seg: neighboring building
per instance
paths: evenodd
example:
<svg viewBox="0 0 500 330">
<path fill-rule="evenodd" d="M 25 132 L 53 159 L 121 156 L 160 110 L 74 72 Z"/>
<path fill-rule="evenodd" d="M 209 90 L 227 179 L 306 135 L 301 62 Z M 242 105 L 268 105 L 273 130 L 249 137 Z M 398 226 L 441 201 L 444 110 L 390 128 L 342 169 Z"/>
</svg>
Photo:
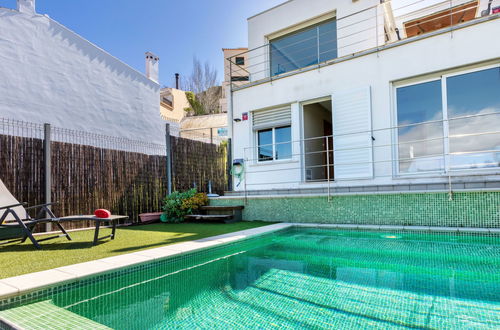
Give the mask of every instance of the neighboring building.
<svg viewBox="0 0 500 330">
<path fill-rule="evenodd" d="M 227 101 L 227 93 L 229 93 L 231 84 L 240 85 L 247 83 L 249 80 L 249 75 L 247 69 L 247 62 L 248 58 L 247 56 L 248 48 L 223 48 L 224 66 L 224 80 L 222 84 L 222 96 L 220 103 L 221 112 L 226 113 L 228 108 Z"/>
<path fill-rule="evenodd" d="M 340 192 L 346 191 L 415 190 L 451 189 L 451 179 L 462 189 L 477 187 L 499 187 L 500 177 L 500 44 L 497 39 L 500 28 L 500 1 L 454 1 L 450 9 L 450 1 L 391 1 L 291 0 L 248 19 L 250 51 L 230 57 L 229 72 L 239 69 L 235 58 L 244 58 L 245 72 L 235 81 L 225 73 L 226 81 L 232 80 L 232 106 L 229 110 L 234 159 L 245 159 L 244 184 L 234 185 L 236 190 L 242 191 L 283 189 L 296 191 L 309 190 Z"/>
<path fill-rule="evenodd" d="M 41 123 L 50 123 L 59 127 L 152 142 L 164 143 L 164 128 L 158 112 L 158 101 L 160 89 L 158 82 L 158 57 L 150 53 L 146 54 L 147 75 L 142 74 L 47 16 L 35 13 L 35 0 L 18 0 L 18 10 L 0 8 L 0 76 L 0 117 L 18 120 Z"/>
<path fill-rule="evenodd" d="M 185 109 L 189 108 L 190 106 L 186 96 L 186 92 L 179 89 L 173 88 L 162 88 L 160 94 L 160 109 L 161 117 L 165 120 L 169 122 L 178 123 L 185 117 L 187 113 Z"/>
<path fill-rule="evenodd" d="M 180 124 L 180 137 L 201 141 L 208 143 L 218 143 L 227 139 L 227 113 L 221 113 L 219 114 L 215 114 L 185 117 Z"/>
</svg>

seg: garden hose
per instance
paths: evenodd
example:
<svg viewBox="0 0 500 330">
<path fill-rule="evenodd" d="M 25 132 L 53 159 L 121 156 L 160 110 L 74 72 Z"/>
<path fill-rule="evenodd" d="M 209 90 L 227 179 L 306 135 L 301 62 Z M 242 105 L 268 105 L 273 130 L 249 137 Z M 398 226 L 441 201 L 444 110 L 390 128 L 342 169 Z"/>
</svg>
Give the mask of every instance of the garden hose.
<svg viewBox="0 0 500 330">
<path fill-rule="evenodd" d="M 236 187 L 240 187 L 239 186 L 243 180 L 244 176 L 245 168 L 243 164 L 236 164 L 238 165 L 233 165 L 231 168 L 231 175 L 239 180 L 237 184 Z M 238 171 L 238 167 L 242 168 Z"/>
</svg>

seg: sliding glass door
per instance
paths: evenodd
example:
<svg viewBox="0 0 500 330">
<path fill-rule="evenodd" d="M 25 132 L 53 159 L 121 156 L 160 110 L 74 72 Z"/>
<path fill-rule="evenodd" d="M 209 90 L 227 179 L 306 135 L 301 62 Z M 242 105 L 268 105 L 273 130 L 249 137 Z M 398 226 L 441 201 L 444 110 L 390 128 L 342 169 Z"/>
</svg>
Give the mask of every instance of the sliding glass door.
<svg viewBox="0 0 500 330">
<path fill-rule="evenodd" d="M 426 172 L 480 168 L 500 167 L 500 66 L 463 73 L 443 76 L 439 79 L 397 87 L 396 92 L 398 155 L 398 168 L 400 174 Z"/>
</svg>

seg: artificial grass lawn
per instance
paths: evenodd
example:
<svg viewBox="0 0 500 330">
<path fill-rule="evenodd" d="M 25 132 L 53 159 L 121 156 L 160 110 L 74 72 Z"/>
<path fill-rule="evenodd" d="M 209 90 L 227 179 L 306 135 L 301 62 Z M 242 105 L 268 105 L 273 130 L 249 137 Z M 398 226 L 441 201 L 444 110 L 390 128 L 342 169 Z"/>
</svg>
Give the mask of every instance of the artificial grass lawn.
<svg viewBox="0 0 500 330">
<path fill-rule="evenodd" d="M 72 241 L 62 238 L 41 242 L 42 250 L 37 250 L 28 239 L 24 244 L 13 244 L 0 246 L 0 279 L 54 268 L 138 251 L 181 242 L 188 241 L 268 225 L 269 223 L 252 221 L 254 222 L 239 222 L 231 224 L 207 223 L 155 224 L 117 228 L 115 240 L 101 240 L 97 246 L 92 245 L 94 230 L 70 232 Z M 100 236 L 108 235 L 111 229 L 101 228 Z"/>
</svg>

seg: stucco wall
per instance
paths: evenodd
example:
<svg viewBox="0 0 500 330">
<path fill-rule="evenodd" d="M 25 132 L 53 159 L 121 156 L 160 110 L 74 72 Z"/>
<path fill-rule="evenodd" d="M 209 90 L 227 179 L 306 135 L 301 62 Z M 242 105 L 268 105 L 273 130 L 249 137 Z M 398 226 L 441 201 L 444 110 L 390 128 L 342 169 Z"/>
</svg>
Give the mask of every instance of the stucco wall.
<svg viewBox="0 0 500 330">
<path fill-rule="evenodd" d="M 50 123 L 59 127 L 160 143 L 164 143 L 164 129 L 159 111 L 159 85 L 63 26 L 45 16 L 39 15 L 30 15 L 7 9 L 0 8 L 0 117 L 40 123 Z"/>
<path fill-rule="evenodd" d="M 371 94 L 373 135 L 375 139 L 373 145 L 375 178 L 373 180 L 339 181 L 332 185 L 345 186 L 375 184 L 403 184 L 423 182 L 446 182 L 449 177 L 437 175 L 431 178 L 408 177 L 404 178 L 393 178 L 393 151 L 390 146 L 393 142 L 390 128 L 393 124 L 394 113 L 393 102 L 393 83 L 414 78 L 437 77 L 446 72 L 458 72 L 462 70 L 494 63 L 500 63 L 500 43 L 490 42 L 494 39 L 495 31 L 500 31 L 500 18 L 420 40 L 385 50 L 302 73 L 233 92 L 233 118 L 240 118 L 242 113 L 260 109 L 291 104 L 292 114 L 292 138 L 295 142 L 301 138 L 300 129 L 302 124 L 300 120 L 301 102 L 329 96 L 338 92 L 360 87 L 371 86 Z M 302 186 L 299 160 L 294 157 L 290 163 L 283 162 L 272 164 L 247 164 L 247 189 L 295 188 Z M 245 158 L 245 148 L 254 146 L 254 134 L 249 120 L 233 124 L 233 158 Z M 294 154 L 299 151 L 300 146 L 294 145 Z M 243 190 L 245 186 L 241 185 L 238 189 Z M 250 172 L 261 171 L 257 175 Z M 468 180 L 466 176 L 459 180 Z"/>
</svg>

